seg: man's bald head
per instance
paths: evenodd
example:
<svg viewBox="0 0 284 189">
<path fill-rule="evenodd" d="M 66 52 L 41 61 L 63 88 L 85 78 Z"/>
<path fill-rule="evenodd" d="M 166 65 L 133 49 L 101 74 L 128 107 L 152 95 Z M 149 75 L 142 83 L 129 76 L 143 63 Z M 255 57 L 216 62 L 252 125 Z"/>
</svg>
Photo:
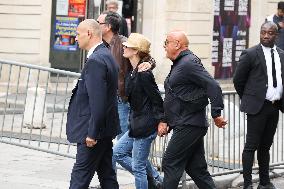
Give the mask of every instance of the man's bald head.
<svg viewBox="0 0 284 189">
<path fill-rule="evenodd" d="M 175 31 L 171 31 L 168 35 L 169 36 L 173 37 L 171 38 L 177 41 L 179 41 L 180 45 L 186 47 L 188 47 L 189 43 L 189 41 L 187 37 L 185 32 L 181 30 L 173 30 Z"/>
<path fill-rule="evenodd" d="M 95 36 L 100 38 L 101 40 L 102 36 L 102 33 L 99 25 L 96 20 L 92 19 L 87 19 L 83 21 L 79 24 L 80 25 L 77 27 L 81 27 L 89 31 L 95 35 Z"/>
<path fill-rule="evenodd" d="M 86 19 L 79 24 L 77 28 L 77 33 L 76 38 L 75 38 L 78 43 L 80 48 L 83 49 L 88 50 L 96 44 L 100 43 L 102 40 L 102 33 L 99 24 L 93 19 Z"/>
<path fill-rule="evenodd" d="M 180 53 L 181 52 L 188 49 L 189 42 L 185 32 L 180 30 L 175 30 L 168 33 L 167 38 L 165 42 L 164 47 L 166 52 L 166 56 L 171 60 L 175 60 L 176 58 Z"/>
</svg>

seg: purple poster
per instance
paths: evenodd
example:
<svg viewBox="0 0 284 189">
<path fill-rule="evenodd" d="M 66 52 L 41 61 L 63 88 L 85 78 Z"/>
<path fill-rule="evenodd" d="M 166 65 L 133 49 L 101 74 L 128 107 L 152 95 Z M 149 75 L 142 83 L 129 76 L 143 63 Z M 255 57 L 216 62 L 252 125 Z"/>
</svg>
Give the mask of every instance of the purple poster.
<svg viewBox="0 0 284 189">
<path fill-rule="evenodd" d="M 214 74 L 214 78 L 219 79 L 223 79 L 232 78 L 234 73 L 235 67 L 241 53 L 248 45 L 248 41 L 250 21 L 250 0 L 214 0 L 214 18 L 213 31 L 212 54 L 212 64 L 215 68 Z"/>
<path fill-rule="evenodd" d="M 54 46 L 53 44 L 54 49 L 64 51 L 76 51 L 77 49 L 77 42 L 75 41 L 76 33 L 76 29 L 78 25 L 79 21 L 79 19 L 75 17 L 62 17 L 58 16 L 56 17 L 55 26 L 55 33 Z"/>
</svg>

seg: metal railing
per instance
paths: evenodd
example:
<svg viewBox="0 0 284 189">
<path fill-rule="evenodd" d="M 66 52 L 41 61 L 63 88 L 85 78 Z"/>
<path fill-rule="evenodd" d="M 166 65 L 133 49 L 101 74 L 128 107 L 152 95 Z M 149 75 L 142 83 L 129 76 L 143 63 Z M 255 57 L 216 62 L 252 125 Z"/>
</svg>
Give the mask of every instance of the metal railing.
<svg viewBox="0 0 284 189">
<path fill-rule="evenodd" d="M 0 60 L 0 113 L 0 141 L 47 152 L 74 158 L 75 156 L 75 146 L 66 140 L 65 128 L 68 104 L 70 99 L 72 89 L 76 80 L 81 74 L 33 65 L 25 64 L 17 62 L 11 61 Z"/>
<path fill-rule="evenodd" d="M 75 144 L 70 144 L 66 139 L 65 128 L 66 122 L 67 110 L 72 90 L 76 81 L 81 74 L 33 65 L 25 64 L 13 61 L 0 60 L 0 142 L 16 145 L 46 152 L 72 158 L 75 158 L 76 148 Z M 239 111 L 240 100 L 236 93 L 232 92 L 223 92 L 225 109 L 224 107 L 223 116 L 228 120 L 228 124 L 225 129 L 218 129 L 214 125 L 210 115 L 210 109 L 208 106 L 208 121 L 210 125 L 208 132 L 205 138 L 205 151 L 209 169 L 213 176 L 235 173 L 242 170 L 241 154 L 245 142 L 246 128 L 246 115 Z M 284 151 L 283 114 L 280 114 L 279 124 L 271 151 L 271 161 L 272 165 L 281 165 L 284 160 Z M 162 155 L 172 134 L 170 134 L 166 137 L 162 138 L 158 137 L 153 144 L 151 150 L 150 158 L 154 165 L 161 168 Z"/>
</svg>

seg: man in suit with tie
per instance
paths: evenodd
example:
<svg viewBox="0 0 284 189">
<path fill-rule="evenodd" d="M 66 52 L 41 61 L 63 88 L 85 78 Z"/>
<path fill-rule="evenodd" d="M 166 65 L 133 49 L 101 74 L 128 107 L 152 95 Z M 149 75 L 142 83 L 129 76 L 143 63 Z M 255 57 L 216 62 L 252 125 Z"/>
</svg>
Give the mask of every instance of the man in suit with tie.
<svg viewBox="0 0 284 189">
<path fill-rule="evenodd" d="M 83 69 L 80 77 L 76 86 L 73 90 L 69 105 L 67 117 L 67 127 L 66 129 L 68 142 L 77 143 L 77 151 L 76 160 L 71 174 L 70 189 L 87 189 L 96 171 L 102 188 L 107 189 L 119 189 L 116 178 L 116 174 L 112 166 L 112 140 L 120 132 L 117 108 L 118 67 L 108 49 L 102 44 L 102 33 L 99 25 L 94 19 L 86 19 L 78 25 L 76 39 L 80 48 L 88 51 L 87 60 Z"/>
<path fill-rule="evenodd" d="M 262 24 L 260 32 L 260 44 L 245 50 L 242 52 L 233 80 L 235 88 L 241 100 L 240 111 L 247 113 L 247 130 L 246 141 L 243 152 L 242 158 L 243 166 L 244 188 L 247 189 L 252 189 L 252 176 L 251 176 L 255 150 L 257 150 L 257 156 L 259 167 L 259 172 L 260 182 L 257 189 L 275 189 L 275 186 L 270 182 L 269 173 L 269 164 L 270 156 L 269 151 L 273 141 L 274 134 L 275 134 L 279 117 L 279 110 L 283 111 L 284 107 L 283 90 L 284 57 L 284 52 L 274 44 L 277 36 L 277 25 L 272 22 L 266 22 Z"/>
</svg>

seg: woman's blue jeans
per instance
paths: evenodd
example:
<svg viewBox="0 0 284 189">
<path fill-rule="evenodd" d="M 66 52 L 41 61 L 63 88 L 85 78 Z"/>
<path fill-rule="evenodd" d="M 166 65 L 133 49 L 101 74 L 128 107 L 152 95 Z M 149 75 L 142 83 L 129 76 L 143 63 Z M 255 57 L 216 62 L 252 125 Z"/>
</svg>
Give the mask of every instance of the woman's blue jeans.
<svg viewBox="0 0 284 189">
<path fill-rule="evenodd" d="M 118 109 L 120 124 L 120 126 L 122 133 L 117 136 L 117 140 L 119 140 L 128 129 L 129 119 L 129 117 L 130 107 L 128 102 L 122 102 L 124 101 L 120 98 L 122 97 L 118 97 Z"/>
<path fill-rule="evenodd" d="M 155 178 L 159 177 L 159 173 L 157 171 L 149 161 L 148 158 L 152 141 L 157 137 L 157 131 L 153 134 L 146 138 L 133 138 L 129 137 L 129 131 L 127 131 L 120 139 L 113 148 L 113 156 L 114 160 L 127 170 L 134 175 L 135 179 L 135 183 L 136 189 L 148 189 L 147 174 L 151 175 Z"/>
</svg>

